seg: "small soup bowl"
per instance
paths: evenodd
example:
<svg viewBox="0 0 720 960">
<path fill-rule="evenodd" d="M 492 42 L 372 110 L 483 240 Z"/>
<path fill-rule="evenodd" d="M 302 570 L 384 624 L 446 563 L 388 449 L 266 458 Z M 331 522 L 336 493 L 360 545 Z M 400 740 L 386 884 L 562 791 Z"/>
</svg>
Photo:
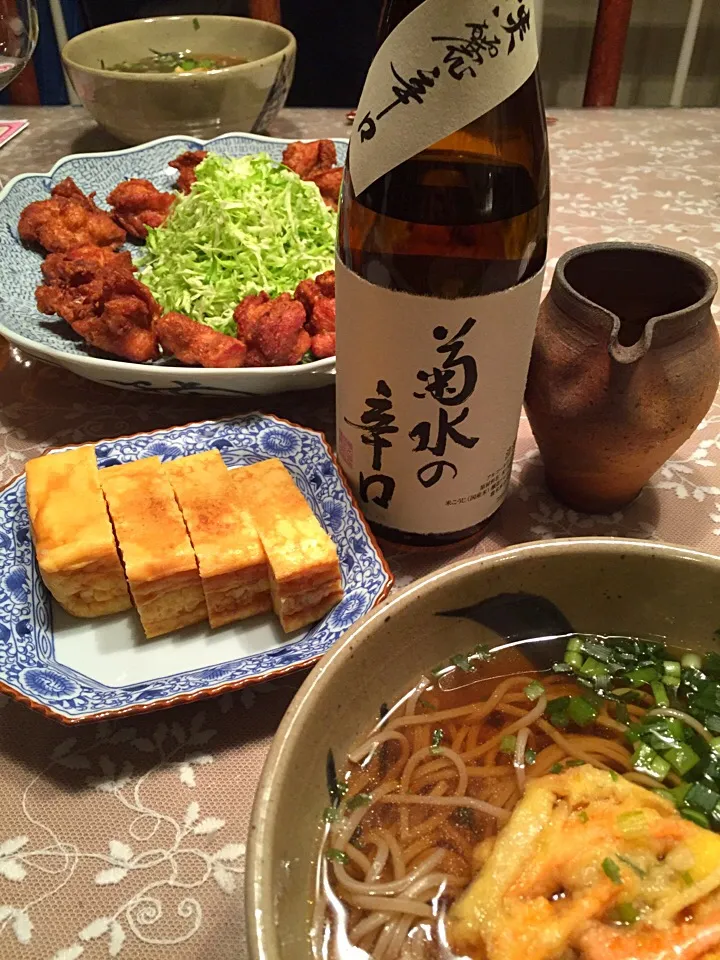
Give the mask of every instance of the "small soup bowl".
<svg viewBox="0 0 720 960">
<path fill-rule="evenodd" d="M 631 540 L 592 538 L 531 543 L 448 566 L 395 595 L 352 628 L 314 669 L 297 694 L 276 735 L 260 781 L 250 825 L 246 885 L 247 932 L 252 960 L 312 960 L 309 935 L 312 907 L 312 876 L 321 838 L 322 811 L 328 804 L 326 769 L 330 750 L 341 770 L 348 750 L 369 732 L 376 721 L 381 703 L 391 704 L 437 664 L 482 642 L 496 647 L 505 638 L 554 636 L 565 625 L 580 633 L 663 638 L 671 645 L 702 652 L 710 648 L 720 623 L 720 558 L 677 547 Z"/>
<path fill-rule="evenodd" d="M 134 145 L 165 136 L 181 134 L 206 139 L 228 132 L 264 132 L 286 101 L 294 73 L 296 46 L 295 36 L 281 26 L 264 21 L 228 16 L 199 15 L 161 17 L 122 21 L 79 34 L 66 44 L 62 52 L 63 64 L 82 103 L 95 120 L 120 141 Z M 165 73 L 135 73 L 107 69 L 116 63 L 139 61 L 156 51 L 243 58 L 248 62 L 205 72 Z"/>
</svg>

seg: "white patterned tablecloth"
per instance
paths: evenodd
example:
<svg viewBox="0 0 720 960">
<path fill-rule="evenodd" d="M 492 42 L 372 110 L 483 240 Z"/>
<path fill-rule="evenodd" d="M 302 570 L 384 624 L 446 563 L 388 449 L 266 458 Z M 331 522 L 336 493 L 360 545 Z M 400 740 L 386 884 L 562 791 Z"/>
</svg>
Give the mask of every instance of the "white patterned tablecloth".
<svg viewBox="0 0 720 960">
<path fill-rule="evenodd" d="M 246 954 L 242 897 L 246 829 L 255 787 L 271 737 L 302 677 L 295 677 L 208 702 L 131 720 L 68 731 L 14 703 L 3 701 L 0 711 L 0 956 L 5 960 L 95 960 L 110 956 L 130 960 L 244 960 Z M 550 130 L 553 178 L 551 261 L 577 244 L 611 240 L 650 241 L 687 250 L 720 271 L 720 110 L 558 111 Z M 526 421 L 520 425 L 511 495 L 483 541 L 436 554 L 386 551 L 400 587 L 450 560 L 527 540 L 573 535 L 620 535 L 682 543 L 713 553 L 720 549 L 720 405 L 717 401 L 697 432 L 629 508 L 608 517 L 589 517 L 558 505 L 544 488 L 541 464 Z M 251 409 L 241 403 L 203 399 L 158 399 L 101 388 L 29 359 L 3 345 L 0 355 L 0 479 L 7 480 L 48 445 L 92 440 Z M 31 112 L 31 128 L 0 152 L 0 179 L 25 169 L 44 169 L 72 148 L 105 149 L 109 145 L 75 107 Z M 333 435 L 334 392 L 327 390 L 267 399 L 262 408 Z M 287 136 L 334 136 L 346 132 L 340 111 L 287 111 L 277 131 Z"/>
</svg>

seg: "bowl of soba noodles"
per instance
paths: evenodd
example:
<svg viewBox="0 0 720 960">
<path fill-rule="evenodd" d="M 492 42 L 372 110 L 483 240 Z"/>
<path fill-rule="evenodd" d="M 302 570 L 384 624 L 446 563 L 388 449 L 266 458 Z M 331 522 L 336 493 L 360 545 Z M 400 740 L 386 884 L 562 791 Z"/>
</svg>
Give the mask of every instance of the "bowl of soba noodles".
<svg viewBox="0 0 720 960">
<path fill-rule="evenodd" d="M 398 593 L 351 629 L 311 672 L 286 715 L 271 748 L 257 794 L 249 836 L 247 878 L 247 923 L 251 960 L 720 960 L 720 559 L 677 547 L 635 541 L 593 538 L 532 543 L 451 565 Z"/>
</svg>

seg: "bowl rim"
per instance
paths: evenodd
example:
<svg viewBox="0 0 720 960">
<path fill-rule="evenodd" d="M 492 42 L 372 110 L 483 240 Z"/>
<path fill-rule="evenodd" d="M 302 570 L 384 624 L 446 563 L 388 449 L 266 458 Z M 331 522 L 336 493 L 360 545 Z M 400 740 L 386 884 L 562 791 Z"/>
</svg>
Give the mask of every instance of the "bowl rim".
<svg viewBox="0 0 720 960">
<path fill-rule="evenodd" d="M 339 665 L 354 655 L 354 646 L 378 621 L 382 621 L 393 611 L 412 603 L 414 597 L 428 588 L 478 570 L 511 564 L 526 557 L 565 555 L 576 553 L 591 553 L 615 556 L 625 554 L 689 561 L 720 569 L 720 557 L 682 546 L 643 540 L 613 537 L 578 537 L 526 542 L 489 553 L 459 560 L 421 578 L 391 596 L 355 623 L 318 662 L 301 685 L 281 721 L 264 762 L 253 804 L 248 831 L 245 882 L 245 918 L 250 960 L 269 960 L 273 955 L 268 937 L 273 925 L 273 900 L 276 892 L 268 887 L 267 874 L 269 869 L 268 840 L 273 831 L 272 820 L 266 813 L 274 795 L 273 785 L 279 774 L 286 774 L 294 752 L 291 746 L 296 728 L 300 728 L 305 715 L 312 710 Z"/>
<path fill-rule="evenodd" d="M 335 369 L 336 356 L 293 365 L 233 368 L 208 368 L 139 363 L 123 360 L 73 354 L 29 338 L 7 327 L 0 316 L 0 334 L 16 346 L 35 356 L 48 357 L 65 366 L 68 360 L 77 365 L 100 368 L 110 371 L 153 370 L 153 376 L 171 382 L 177 377 L 178 371 L 192 371 L 197 382 L 234 380 L 241 371 L 244 379 L 259 379 L 270 374 L 280 374 L 297 377 L 304 373 L 332 375 Z M 21 180 L 37 177 L 53 178 L 58 169 L 69 159 L 92 159 L 138 152 L 165 142 L 178 140 L 193 141 L 203 148 L 209 144 L 233 137 L 240 137 L 264 143 L 275 143 L 286 144 L 293 142 L 285 138 L 242 132 L 229 132 L 209 139 L 174 134 L 131 146 L 111 150 L 70 154 L 58 159 L 48 172 L 30 171 L 13 176 L 0 190 L 1 202 Z M 333 137 L 333 143 L 349 143 L 347 138 Z M 6 301 L 0 292 L 0 305 Z"/>
<path fill-rule="evenodd" d="M 62 61 L 67 67 L 93 75 L 122 81 L 143 79 L 153 83 L 161 81 L 167 82 L 169 78 L 184 77 L 214 79 L 224 79 L 269 64 L 279 57 L 286 56 L 296 48 L 296 39 L 294 34 L 282 25 L 246 17 L 205 14 L 185 14 L 181 15 L 138 18 L 134 20 L 102 25 L 75 35 L 64 44 L 61 51 Z M 181 73 L 149 73 L 115 70 L 91 66 L 72 59 L 72 49 L 94 34 L 115 32 L 115 28 L 130 22 L 148 24 L 159 22 L 180 21 L 192 21 L 194 20 L 217 21 L 222 22 L 262 24 L 266 28 L 283 36 L 286 42 L 282 48 L 266 56 L 251 60 L 246 63 L 223 67 L 200 73 L 187 72 Z"/>
</svg>

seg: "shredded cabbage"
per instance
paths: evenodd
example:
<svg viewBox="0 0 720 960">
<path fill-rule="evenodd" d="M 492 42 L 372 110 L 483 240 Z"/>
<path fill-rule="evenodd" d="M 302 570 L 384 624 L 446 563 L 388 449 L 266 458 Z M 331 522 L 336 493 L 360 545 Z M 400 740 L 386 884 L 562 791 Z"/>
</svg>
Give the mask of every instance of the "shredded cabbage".
<svg viewBox="0 0 720 960">
<path fill-rule="evenodd" d="M 142 278 L 165 310 L 181 312 L 224 333 L 236 335 L 233 310 L 246 295 L 265 291 L 272 297 L 284 292 L 293 292 L 300 281 L 333 268 L 337 215 L 326 206 L 316 185 L 303 179 L 265 153 L 235 158 L 211 154 L 197 167 L 197 180 L 189 194 L 178 199 L 164 225 L 148 231 L 146 250 L 139 264 Z"/>
</svg>

